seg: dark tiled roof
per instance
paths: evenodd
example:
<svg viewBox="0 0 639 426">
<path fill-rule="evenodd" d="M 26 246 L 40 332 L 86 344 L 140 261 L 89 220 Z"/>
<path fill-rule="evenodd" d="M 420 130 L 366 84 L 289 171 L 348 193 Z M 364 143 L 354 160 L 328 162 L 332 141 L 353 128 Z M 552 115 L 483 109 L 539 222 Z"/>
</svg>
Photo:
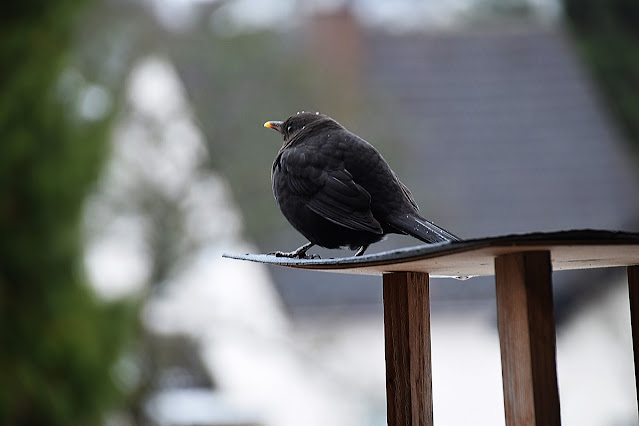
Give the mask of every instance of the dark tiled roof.
<svg viewBox="0 0 639 426">
<path fill-rule="evenodd" d="M 543 29 L 516 33 L 484 32 L 399 36 L 372 33 L 367 40 L 368 53 L 366 71 L 367 87 L 374 89 L 402 119 L 400 136 L 408 151 L 403 178 L 422 202 L 426 215 L 467 237 L 474 237 L 518 232 L 584 228 L 629 229 L 636 217 L 639 200 L 637 180 L 627 151 L 602 107 L 570 44 L 560 31 Z"/>
</svg>

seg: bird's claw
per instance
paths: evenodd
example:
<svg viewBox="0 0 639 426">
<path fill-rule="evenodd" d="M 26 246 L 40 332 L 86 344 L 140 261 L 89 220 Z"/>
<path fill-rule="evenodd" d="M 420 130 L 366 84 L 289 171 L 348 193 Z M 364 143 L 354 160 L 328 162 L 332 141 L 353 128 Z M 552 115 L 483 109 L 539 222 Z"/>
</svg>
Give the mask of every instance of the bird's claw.
<svg viewBox="0 0 639 426">
<path fill-rule="evenodd" d="M 291 252 L 285 252 L 279 251 L 268 253 L 277 257 L 295 258 L 302 259 L 318 259 L 321 257 L 316 254 L 310 255 L 306 255 L 307 251 L 315 244 L 309 242 L 306 244 Z"/>
<path fill-rule="evenodd" d="M 278 257 L 290 258 L 305 259 L 320 259 L 320 256 L 318 254 L 314 254 L 310 255 L 305 253 L 306 252 L 298 252 L 297 250 L 290 252 L 284 252 L 280 251 L 270 252 L 267 254 L 272 255 Z"/>
</svg>

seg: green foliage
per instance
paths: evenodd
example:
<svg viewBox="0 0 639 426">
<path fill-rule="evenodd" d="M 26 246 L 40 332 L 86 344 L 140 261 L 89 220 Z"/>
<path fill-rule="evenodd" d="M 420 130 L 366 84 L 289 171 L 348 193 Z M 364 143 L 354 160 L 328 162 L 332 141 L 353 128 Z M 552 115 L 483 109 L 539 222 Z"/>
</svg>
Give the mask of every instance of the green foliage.
<svg viewBox="0 0 639 426">
<path fill-rule="evenodd" d="M 635 152 L 639 154 L 639 3 L 635 0 L 564 0 L 566 17 L 575 35 L 584 58 L 602 87 L 605 97 L 613 112 L 622 125 L 633 146 Z"/>
<path fill-rule="evenodd" d="M 33 0 L 6 4 L 0 22 L 0 190 L 0 363 L 2 370 L 0 385 L 0 424 L 88 425 L 101 423 L 104 411 L 114 403 L 117 393 L 110 371 L 118 356 L 122 340 L 132 309 L 122 304 L 100 304 L 87 287 L 81 271 L 81 213 L 84 199 L 96 178 L 105 155 L 109 118 L 91 121 L 82 119 L 59 94 L 58 83 L 62 71 L 69 66 L 70 44 L 74 20 L 84 1 L 68 0 Z"/>
</svg>

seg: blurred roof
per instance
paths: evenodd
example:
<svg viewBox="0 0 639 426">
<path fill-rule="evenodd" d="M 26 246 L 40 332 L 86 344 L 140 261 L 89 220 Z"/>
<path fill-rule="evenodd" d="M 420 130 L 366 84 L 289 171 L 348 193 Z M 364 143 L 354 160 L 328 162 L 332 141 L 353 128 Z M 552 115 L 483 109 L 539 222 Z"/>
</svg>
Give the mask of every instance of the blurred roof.
<svg viewBox="0 0 639 426">
<path fill-rule="evenodd" d="M 464 236 L 473 237 L 518 232 L 586 228 L 628 229 L 636 218 L 639 204 L 637 178 L 628 152 L 606 113 L 566 38 L 557 30 L 530 28 L 520 32 L 491 31 L 392 37 L 378 33 L 368 36 L 367 86 L 379 92 L 405 124 L 398 135 L 408 147 L 405 180 L 410 182 L 427 215 Z M 429 182 L 420 187 L 414 182 Z"/>
<path fill-rule="evenodd" d="M 359 36 L 358 42 L 333 44 L 340 58 L 354 57 L 353 65 L 360 68 L 362 91 L 385 103 L 392 116 L 382 118 L 396 129 L 398 149 L 403 151 L 401 178 L 412 190 L 421 207 L 423 215 L 464 238 L 472 238 L 513 233 L 587 228 L 638 231 L 639 183 L 626 145 L 614 125 L 567 37 L 560 29 L 528 27 L 516 30 L 497 26 L 487 29 L 425 34 L 395 35 L 379 31 L 343 31 L 346 14 L 335 15 L 340 24 L 331 27 L 330 17 L 321 16 L 320 29 L 337 28 L 339 35 Z M 344 303 L 377 303 L 381 298 L 381 288 L 376 279 L 361 277 L 340 277 L 294 271 L 283 271 L 273 268 L 272 272 L 285 301 L 292 310 Z M 473 298 L 483 292 L 492 292 L 492 284 L 472 281 L 462 289 L 465 296 Z M 434 290 L 454 297 L 460 285 L 446 285 Z M 340 46 L 356 46 L 364 52 L 339 52 Z M 389 245 L 379 244 L 370 251 L 388 250 Z M 331 50 L 322 48 L 322 56 Z"/>
</svg>

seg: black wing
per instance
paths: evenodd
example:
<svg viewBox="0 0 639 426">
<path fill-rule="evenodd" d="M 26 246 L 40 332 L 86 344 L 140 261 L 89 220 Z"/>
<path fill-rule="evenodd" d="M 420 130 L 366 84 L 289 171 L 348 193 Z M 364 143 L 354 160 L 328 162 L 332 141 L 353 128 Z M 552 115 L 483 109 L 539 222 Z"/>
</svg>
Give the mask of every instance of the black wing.
<svg viewBox="0 0 639 426">
<path fill-rule="evenodd" d="M 353 230 L 384 234 L 380 224 L 374 217 L 370 209 L 371 197 L 368 192 L 354 181 L 352 176 L 346 169 L 328 170 L 303 162 L 299 156 L 289 164 L 289 161 L 295 159 L 284 155 L 282 159 L 282 164 L 289 188 L 294 195 L 305 201 L 308 208 L 329 221 Z M 296 157 L 295 153 L 289 152 L 291 156 Z M 295 167 L 286 167 L 292 163 Z"/>
</svg>

